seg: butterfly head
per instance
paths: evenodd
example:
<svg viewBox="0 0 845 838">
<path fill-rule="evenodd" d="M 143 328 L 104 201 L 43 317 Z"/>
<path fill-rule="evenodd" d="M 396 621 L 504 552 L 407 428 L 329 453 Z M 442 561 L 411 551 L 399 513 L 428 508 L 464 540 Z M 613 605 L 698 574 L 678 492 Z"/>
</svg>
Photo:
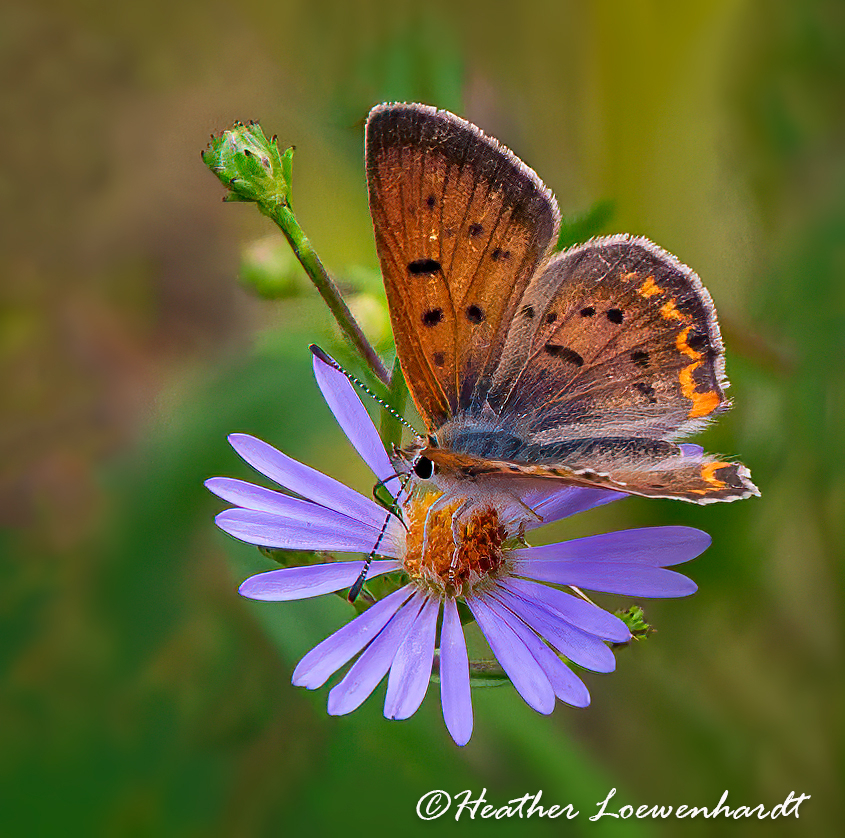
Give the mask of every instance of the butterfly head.
<svg viewBox="0 0 845 838">
<path fill-rule="evenodd" d="M 418 436 L 407 446 L 401 449 L 394 447 L 392 459 L 398 470 L 411 474 L 423 482 L 432 479 L 438 470 L 432 455 L 439 447 L 437 439 L 432 433 L 425 436 Z"/>
<path fill-rule="evenodd" d="M 429 480 L 434 474 L 434 463 L 426 457 L 420 454 L 413 463 L 412 470 L 417 477 L 422 480 Z"/>
</svg>

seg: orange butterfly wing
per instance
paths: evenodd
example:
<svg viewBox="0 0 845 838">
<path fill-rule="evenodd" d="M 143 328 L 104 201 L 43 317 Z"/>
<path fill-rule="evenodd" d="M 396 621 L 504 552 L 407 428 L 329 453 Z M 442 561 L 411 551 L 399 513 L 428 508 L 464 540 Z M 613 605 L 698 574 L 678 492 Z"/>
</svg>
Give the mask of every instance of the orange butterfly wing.
<svg viewBox="0 0 845 838">
<path fill-rule="evenodd" d="M 376 106 L 369 115 L 366 131 L 366 162 L 370 206 L 398 355 L 413 399 L 428 429 L 435 429 L 464 408 L 483 404 L 518 302 L 556 236 L 560 216 L 555 200 L 533 171 L 493 139 L 454 115 L 423 105 L 389 104 Z"/>
</svg>

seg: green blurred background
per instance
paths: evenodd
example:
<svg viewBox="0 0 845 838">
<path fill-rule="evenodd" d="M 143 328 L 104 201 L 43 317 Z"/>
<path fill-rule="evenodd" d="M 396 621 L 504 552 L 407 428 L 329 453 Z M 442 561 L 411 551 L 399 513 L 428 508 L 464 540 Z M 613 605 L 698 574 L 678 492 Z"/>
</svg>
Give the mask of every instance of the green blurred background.
<svg viewBox="0 0 845 838">
<path fill-rule="evenodd" d="M 696 0 L 692 2 L 336 2 L 12 2 L 4 4 L 0 34 L 2 242 L 2 583 L 0 587 L 0 832 L 4 835 L 231 836 L 431 833 L 434 829 L 582 835 L 835 834 L 843 823 L 843 411 L 845 380 L 845 6 L 840 0 Z M 224 441 L 228 431 L 251 432 L 368 492 L 369 480 L 332 420 L 312 381 L 307 342 L 341 347 L 327 314 L 294 270 L 285 301 L 264 302 L 237 283 L 245 247 L 260 268 L 281 238 L 252 207 L 221 203 L 222 190 L 198 157 L 210 133 L 251 117 L 296 150 L 293 193 L 298 216 L 328 266 L 344 284 L 374 339 L 385 338 L 362 163 L 362 120 L 374 102 L 417 99 L 454 109 L 509 145 L 554 188 L 564 214 L 589 232 L 645 234 L 695 268 L 711 291 L 723 322 L 735 409 L 699 439 L 711 450 L 742 455 L 764 497 L 713 508 L 634 498 L 557 526 L 555 538 L 639 525 L 686 523 L 713 533 L 713 547 L 687 569 L 701 587 L 691 600 L 644 603 L 657 634 L 619 653 L 616 674 L 586 676 L 594 704 L 540 718 L 507 687 L 475 692 L 476 731 L 467 748 L 454 747 L 442 723 L 435 689 L 410 722 L 385 722 L 378 695 L 348 718 L 325 716 L 326 689 L 311 695 L 288 684 L 297 657 L 350 616 L 340 599 L 257 605 L 237 598 L 237 582 L 272 563 L 216 531 L 211 519 L 220 506 L 200 485 L 211 474 L 250 475 Z M 418 797 L 430 789 L 486 791 L 495 805 L 542 788 L 546 802 L 571 803 L 583 813 L 575 821 L 419 822 L 413 811 Z M 587 821 L 611 787 L 619 804 L 714 805 L 726 788 L 733 804 L 774 806 L 792 792 L 810 794 L 798 821 Z"/>
</svg>

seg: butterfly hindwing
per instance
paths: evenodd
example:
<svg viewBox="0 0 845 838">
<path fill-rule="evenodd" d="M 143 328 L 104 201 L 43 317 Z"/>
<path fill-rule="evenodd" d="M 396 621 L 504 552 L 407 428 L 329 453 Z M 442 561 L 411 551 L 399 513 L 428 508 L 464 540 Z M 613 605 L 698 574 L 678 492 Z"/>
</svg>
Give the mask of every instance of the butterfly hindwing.
<svg viewBox="0 0 845 838">
<path fill-rule="evenodd" d="M 464 474 L 507 473 L 560 479 L 574 485 L 599 486 L 651 497 L 673 497 L 702 503 L 746 497 L 757 492 L 744 466 L 699 453 L 692 455 L 670 440 L 689 433 L 713 415 L 727 408 L 722 343 L 712 303 L 696 274 L 647 240 L 622 235 L 593 240 L 556 257 L 535 277 L 518 306 L 488 396 L 486 411 L 464 414 L 440 430 L 441 445 L 477 460 Z"/>
<path fill-rule="evenodd" d="M 371 211 L 398 354 L 412 397 L 428 428 L 434 428 L 474 402 L 483 401 L 518 302 L 556 235 L 559 218 L 556 202 L 537 176 L 511 153 L 470 124 L 449 113 L 421 105 L 377 105 L 367 118 L 366 161 Z"/>
<path fill-rule="evenodd" d="M 734 500 L 759 494 L 743 464 L 724 461 L 704 453 L 696 446 L 681 446 L 659 440 L 598 437 L 548 445 L 528 445 L 515 452 L 512 459 L 498 459 L 491 447 L 472 446 L 483 453 L 461 453 L 441 448 L 427 449 L 424 454 L 442 470 L 471 480 L 493 475 L 498 480 L 509 478 L 544 478 L 584 487 L 601 488 L 654 498 L 675 498 L 697 503 Z"/>
<path fill-rule="evenodd" d="M 489 396 L 491 405 L 502 421 L 530 440 L 539 435 L 545 441 L 603 435 L 668 439 L 688 434 L 710 416 L 726 409 L 723 349 L 712 302 L 696 275 L 670 255 L 646 240 L 620 236 L 593 240 L 556 257 L 529 287 L 518 310 Z"/>
</svg>

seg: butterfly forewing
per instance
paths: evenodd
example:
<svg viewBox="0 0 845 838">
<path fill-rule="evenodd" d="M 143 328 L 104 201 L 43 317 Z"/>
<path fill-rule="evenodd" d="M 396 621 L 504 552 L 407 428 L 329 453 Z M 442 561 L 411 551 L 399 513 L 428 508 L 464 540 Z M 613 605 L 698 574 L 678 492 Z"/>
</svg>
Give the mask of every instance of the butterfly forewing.
<svg viewBox="0 0 845 838">
<path fill-rule="evenodd" d="M 370 206 L 398 353 L 411 394 L 428 428 L 434 429 L 463 409 L 484 402 L 493 368 L 498 364 L 507 332 L 520 299 L 555 237 L 559 218 L 555 201 L 534 173 L 498 143 L 450 113 L 419 105 L 381 105 L 372 110 L 367 122 L 366 157 Z"/>
</svg>

